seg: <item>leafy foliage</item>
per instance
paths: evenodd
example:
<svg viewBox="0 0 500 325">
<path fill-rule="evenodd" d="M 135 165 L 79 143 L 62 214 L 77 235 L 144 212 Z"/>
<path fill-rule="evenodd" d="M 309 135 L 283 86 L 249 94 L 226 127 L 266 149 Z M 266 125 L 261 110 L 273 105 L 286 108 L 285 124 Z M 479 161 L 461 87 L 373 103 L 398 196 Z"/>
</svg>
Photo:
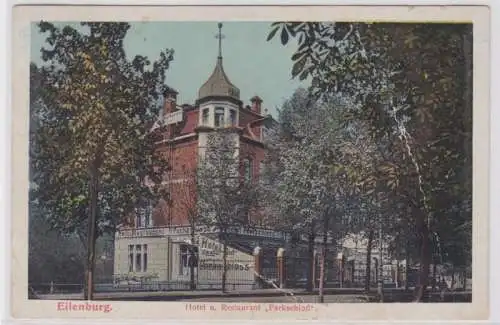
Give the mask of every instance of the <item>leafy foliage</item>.
<svg viewBox="0 0 500 325">
<path fill-rule="evenodd" d="M 280 32 L 281 43 L 285 45 L 294 37 L 298 42 L 298 48 L 292 56 L 293 61 L 292 76 L 301 79 L 311 78 L 310 96 L 321 99 L 337 94 L 350 98 L 351 104 L 345 110 L 344 121 L 348 124 L 355 120 L 366 125 L 371 138 L 375 140 L 385 161 L 377 167 L 378 173 L 367 175 L 363 183 L 385 197 L 393 209 L 401 205 L 412 207 L 410 215 L 399 215 L 393 231 L 400 232 L 400 240 L 416 229 L 416 239 L 422 247 L 420 259 L 422 266 L 429 260 L 428 233 L 433 234 L 433 245 L 439 242 L 440 257 L 461 265 L 465 258 L 451 252 L 456 247 L 470 253 L 472 181 L 471 167 L 472 151 L 472 30 L 469 24 L 383 24 L 303 22 L 277 22 L 272 24 L 268 40 L 273 39 Z M 422 273 L 421 280 L 424 284 L 426 275 Z M 452 238 L 463 238 L 459 243 Z M 380 184 L 374 187 L 374 180 Z"/>
<path fill-rule="evenodd" d="M 239 134 L 230 129 L 224 129 L 201 135 L 206 139 L 206 145 L 201 149 L 197 171 L 196 180 L 198 210 L 200 214 L 199 221 L 205 225 L 218 227 L 219 237 L 223 244 L 223 256 L 222 291 L 226 291 L 227 261 L 229 234 L 234 227 L 249 225 L 249 218 L 251 210 L 257 206 L 257 188 L 252 181 L 244 178 L 242 171 L 243 164 L 240 159 L 239 152 Z"/>
<path fill-rule="evenodd" d="M 65 26 L 60 28 L 51 23 L 41 22 L 39 26 L 40 32 L 47 34 L 46 47 L 41 50 L 44 63 L 41 67 L 31 66 L 31 88 L 32 114 L 38 121 L 37 129 L 32 129 L 30 152 L 33 183 L 37 185 L 33 190 L 33 198 L 39 202 L 50 215 L 51 227 L 65 233 L 78 233 L 85 236 L 85 229 L 90 211 L 90 182 L 92 174 L 96 174 L 98 179 L 98 217 L 100 233 L 112 233 L 126 215 L 133 213 L 142 198 L 151 198 L 160 196 L 159 186 L 155 186 L 167 165 L 165 160 L 154 152 L 155 137 L 147 131 L 159 109 L 158 102 L 166 72 L 174 52 L 168 49 L 160 54 L 160 59 L 152 64 L 146 57 L 138 56 L 131 60 L 127 59 L 123 46 L 123 40 L 129 28 L 128 23 L 82 23 L 81 29 Z"/>
<path fill-rule="evenodd" d="M 241 171 L 242 163 L 238 154 L 238 139 L 237 135 L 229 130 L 221 130 L 217 132 L 207 134 L 207 142 L 201 154 L 197 172 L 197 176 L 196 180 L 197 184 L 198 206 L 202 222 L 208 225 L 218 227 L 221 232 L 226 232 L 229 227 L 248 223 L 250 210 L 257 202 L 257 193 L 256 188 L 253 183 L 243 179 Z"/>
<path fill-rule="evenodd" d="M 273 167 L 264 193 L 270 200 L 269 204 L 280 201 L 278 214 L 282 223 L 288 223 L 288 229 L 297 230 L 309 229 L 315 223 L 320 230 L 323 226 L 326 217 L 331 223 L 337 231 L 342 230 L 343 215 L 352 212 L 350 204 L 365 188 L 361 181 L 374 171 L 374 157 L 376 149 L 363 132 L 362 125 L 353 123 L 346 127 L 341 124 L 344 108 L 350 104 L 342 98 L 334 96 L 328 100 L 317 101 L 310 98 L 304 89 L 300 89 L 284 104 L 280 114 L 280 127 L 275 129 L 268 143 L 269 151 L 268 160 Z"/>
</svg>

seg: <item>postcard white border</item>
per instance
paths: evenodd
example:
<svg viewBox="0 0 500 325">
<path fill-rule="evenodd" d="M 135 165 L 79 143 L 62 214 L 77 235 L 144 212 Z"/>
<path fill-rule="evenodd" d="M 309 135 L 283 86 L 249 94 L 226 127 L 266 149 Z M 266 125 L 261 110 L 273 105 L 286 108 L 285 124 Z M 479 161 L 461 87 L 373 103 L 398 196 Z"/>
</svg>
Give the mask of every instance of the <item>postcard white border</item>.
<svg viewBox="0 0 500 325">
<path fill-rule="evenodd" d="M 12 146 L 13 150 L 11 159 L 12 169 L 11 177 L 12 187 L 12 237 L 17 241 L 12 245 L 11 274 L 11 312 L 13 318 L 62 318 L 117 319 L 141 320 L 145 318 L 167 320 L 237 320 L 241 319 L 264 320 L 274 319 L 287 320 L 307 319 L 326 320 L 477 320 L 489 318 L 489 228 L 489 156 L 490 60 L 490 19 L 489 8 L 484 6 L 440 6 L 436 7 L 416 6 L 278 6 L 175 6 L 169 7 L 153 6 L 149 7 L 127 6 L 18 6 L 14 8 L 12 19 L 13 26 L 12 33 L 13 49 L 12 62 Z M 184 311 L 185 302 L 169 302 L 167 308 L 164 302 L 112 302 L 113 313 L 63 313 L 56 311 L 56 301 L 27 300 L 27 272 L 28 230 L 27 223 L 29 82 L 30 22 L 42 19 L 50 21 L 110 20 L 133 21 L 193 21 L 197 20 L 224 21 L 326 20 L 361 21 L 385 21 L 389 22 L 412 21 L 458 21 L 474 23 L 474 104 L 473 120 L 474 138 L 473 142 L 474 162 L 473 275 L 473 302 L 466 304 L 340 304 L 318 305 L 312 313 L 269 313 L 263 312 L 247 314 L 223 312 L 203 313 L 189 313 Z"/>
</svg>

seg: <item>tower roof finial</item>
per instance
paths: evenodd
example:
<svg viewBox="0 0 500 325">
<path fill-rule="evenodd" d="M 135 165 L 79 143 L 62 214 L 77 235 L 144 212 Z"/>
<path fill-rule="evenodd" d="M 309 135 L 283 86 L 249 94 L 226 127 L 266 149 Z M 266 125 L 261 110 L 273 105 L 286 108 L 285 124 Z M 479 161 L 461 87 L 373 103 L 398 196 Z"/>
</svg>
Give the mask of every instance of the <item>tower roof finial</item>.
<svg viewBox="0 0 500 325">
<path fill-rule="evenodd" d="M 200 87 L 199 92 L 199 99 L 203 99 L 209 97 L 228 97 L 239 100 L 240 94 L 240 90 L 235 86 L 231 83 L 229 79 L 225 73 L 223 68 L 222 55 L 222 40 L 224 36 L 222 32 L 223 23 L 218 23 L 218 33 L 215 37 L 219 40 L 219 51 L 217 60 L 215 68 L 212 74 L 206 82 Z"/>
<path fill-rule="evenodd" d="M 222 57 L 222 40 L 225 36 L 222 33 L 222 29 L 223 25 L 220 21 L 218 24 L 219 33 L 216 36 L 216 37 L 219 41 L 218 42 L 219 47 L 218 58 L 221 59 Z"/>
</svg>

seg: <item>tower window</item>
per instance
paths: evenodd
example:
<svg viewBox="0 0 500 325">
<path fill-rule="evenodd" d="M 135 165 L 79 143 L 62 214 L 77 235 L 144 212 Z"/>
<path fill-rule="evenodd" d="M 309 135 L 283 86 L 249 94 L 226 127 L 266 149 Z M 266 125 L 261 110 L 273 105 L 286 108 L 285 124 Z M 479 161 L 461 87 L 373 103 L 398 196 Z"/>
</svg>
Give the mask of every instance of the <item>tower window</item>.
<svg viewBox="0 0 500 325">
<path fill-rule="evenodd" d="M 230 122 L 231 126 L 236 126 L 237 124 L 237 118 L 236 111 L 234 110 L 230 110 Z"/>
<path fill-rule="evenodd" d="M 208 123 L 209 114 L 209 110 L 210 109 L 206 108 L 202 110 L 202 125 L 207 125 Z"/>
<path fill-rule="evenodd" d="M 216 107 L 215 110 L 215 127 L 222 127 L 224 124 L 224 108 L 222 107 Z"/>
<path fill-rule="evenodd" d="M 264 126 L 262 127 L 261 128 L 261 139 L 262 143 L 263 141 L 267 141 L 268 139 L 268 129 Z"/>
</svg>

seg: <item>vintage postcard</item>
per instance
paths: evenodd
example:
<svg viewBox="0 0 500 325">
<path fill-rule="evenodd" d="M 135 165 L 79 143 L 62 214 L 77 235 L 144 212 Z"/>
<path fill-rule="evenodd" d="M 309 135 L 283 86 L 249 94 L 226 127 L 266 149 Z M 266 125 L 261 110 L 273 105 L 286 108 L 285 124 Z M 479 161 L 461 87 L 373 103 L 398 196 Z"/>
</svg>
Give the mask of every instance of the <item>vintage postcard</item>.
<svg viewBox="0 0 500 325">
<path fill-rule="evenodd" d="M 486 320 L 489 315 L 488 253 L 489 185 L 489 7 L 481 6 L 18 6 L 13 8 L 12 114 L 13 168 L 11 317 L 16 318 L 61 318 L 195 320 Z"/>
</svg>

